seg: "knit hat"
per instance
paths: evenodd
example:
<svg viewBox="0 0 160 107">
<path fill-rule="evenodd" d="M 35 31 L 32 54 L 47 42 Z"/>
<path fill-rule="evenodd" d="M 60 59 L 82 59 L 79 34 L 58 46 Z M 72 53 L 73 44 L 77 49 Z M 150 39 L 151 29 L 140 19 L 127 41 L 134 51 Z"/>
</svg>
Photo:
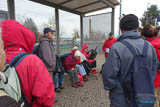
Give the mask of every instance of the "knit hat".
<svg viewBox="0 0 160 107">
<path fill-rule="evenodd" d="M 81 56 L 81 53 L 78 49 L 74 54 L 74 56 Z"/>
<path fill-rule="evenodd" d="M 129 15 L 125 15 L 120 21 L 120 29 L 123 30 L 127 30 L 128 31 L 136 29 L 140 26 L 139 25 L 138 17 L 133 14 L 127 14 Z"/>
</svg>

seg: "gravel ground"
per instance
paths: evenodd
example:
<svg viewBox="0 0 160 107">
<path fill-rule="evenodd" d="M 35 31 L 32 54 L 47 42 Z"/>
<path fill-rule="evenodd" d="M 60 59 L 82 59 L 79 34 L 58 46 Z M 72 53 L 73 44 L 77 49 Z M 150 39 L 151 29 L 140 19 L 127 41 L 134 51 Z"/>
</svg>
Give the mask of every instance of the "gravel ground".
<svg viewBox="0 0 160 107">
<path fill-rule="evenodd" d="M 56 97 L 57 103 L 54 104 L 53 107 L 109 107 L 108 92 L 103 89 L 102 80 L 101 75 L 96 76 L 92 75 L 89 76 L 89 80 L 88 82 L 84 82 L 84 87 L 76 88 L 71 87 L 71 81 L 68 75 L 66 75 L 65 78 L 65 85 L 64 83 L 65 89 L 63 89 L 61 93 L 56 93 L 57 96 Z M 104 62 L 104 56 L 103 54 L 99 54 L 97 57 L 97 71 L 100 71 L 101 67 L 101 66 Z"/>
</svg>

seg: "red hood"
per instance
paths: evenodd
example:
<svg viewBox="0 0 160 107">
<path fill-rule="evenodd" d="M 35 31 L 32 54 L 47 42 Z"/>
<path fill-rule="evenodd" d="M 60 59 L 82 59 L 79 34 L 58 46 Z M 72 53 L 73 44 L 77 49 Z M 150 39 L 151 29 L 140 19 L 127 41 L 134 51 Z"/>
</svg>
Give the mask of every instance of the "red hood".
<svg viewBox="0 0 160 107">
<path fill-rule="evenodd" d="M 4 45 L 5 51 L 17 51 L 21 50 L 28 53 L 32 53 L 32 51 L 35 41 L 35 36 L 32 31 L 25 27 L 19 23 L 13 20 L 7 20 L 5 21 L 4 21 L 0 23 L 2 27 L 2 38 L 4 41 Z"/>
<path fill-rule="evenodd" d="M 83 50 L 88 47 L 88 46 L 85 42 L 82 47 L 81 52 L 84 53 L 84 52 L 87 53 Z"/>
<path fill-rule="evenodd" d="M 158 37 L 154 36 L 154 37 L 147 38 L 146 40 L 150 42 L 151 40 L 151 44 L 156 48 L 160 48 L 160 39 Z"/>
<path fill-rule="evenodd" d="M 69 53 L 73 55 L 71 56 L 74 56 L 76 50 L 73 50 Z"/>
</svg>

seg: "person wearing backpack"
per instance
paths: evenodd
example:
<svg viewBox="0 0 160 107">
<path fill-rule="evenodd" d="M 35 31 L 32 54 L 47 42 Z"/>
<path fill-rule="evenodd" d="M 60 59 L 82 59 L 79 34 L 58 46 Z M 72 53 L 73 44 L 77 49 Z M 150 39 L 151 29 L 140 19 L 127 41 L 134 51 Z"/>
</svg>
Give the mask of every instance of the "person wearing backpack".
<svg viewBox="0 0 160 107">
<path fill-rule="evenodd" d="M 16 58 L 14 57 L 20 54 L 27 53 L 27 54 L 28 55 L 21 60 L 18 61 L 20 62 L 15 68 L 19 78 L 21 90 L 23 95 L 25 98 L 27 104 L 33 107 L 52 107 L 52 106 L 54 103 L 55 94 L 54 89 L 54 84 L 51 77 L 42 61 L 35 55 L 31 54 L 32 52 L 35 41 L 35 36 L 33 32 L 19 23 L 13 20 L 7 20 L 0 23 L 0 24 L 2 27 L 2 38 L 4 42 L 4 48 L 6 56 L 6 61 L 9 65 L 11 63 L 12 59 Z"/>
<path fill-rule="evenodd" d="M 39 52 L 39 56 L 40 58 L 43 62 L 48 70 L 49 74 L 50 72 L 51 77 L 53 77 L 53 71 L 55 70 L 56 64 L 56 58 L 55 53 L 53 47 L 53 40 L 52 40 L 54 36 L 53 32 L 55 32 L 55 31 L 49 28 L 45 28 L 43 31 L 44 34 L 45 35 L 40 37 Z"/>
<path fill-rule="evenodd" d="M 75 68 L 76 64 L 78 63 L 80 59 L 80 55 L 78 51 L 80 50 L 75 51 L 73 50 L 72 49 L 71 55 L 67 56 L 64 61 L 63 65 L 66 70 L 66 71 L 70 76 L 72 83 L 72 85 L 74 88 L 83 87 L 83 84 L 79 81 L 78 77 L 78 73 L 76 69 Z"/>
<path fill-rule="evenodd" d="M 138 29 L 139 26 L 138 17 L 133 14 L 128 14 L 123 17 L 120 21 L 120 27 L 122 34 L 115 44 L 113 44 L 107 57 L 107 59 L 102 70 L 102 75 L 104 87 L 105 90 L 109 90 L 110 107 L 154 107 L 155 99 L 156 101 L 154 94 L 154 80 L 157 70 L 157 63 L 158 63 L 156 54 L 155 50 L 151 44 L 141 38 Z"/>
<path fill-rule="evenodd" d="M 0 106 L 5 107 L 20 107 L 20 106 L 17 101 L 9 96 L 4 90 L 0 89 Z M 6 82 L 7 78 L 6 80 L 6 77 L 3 72 L 5 64 L 6 59 L 4 49 L 3 50 L 4 46 L 3 41 L 1 38 L 1 26 L 0 29 L 0 83 L 1 81 Z"/>
<path fill-rule="evenodd" d="M 146 25 L 142 30 L 141 35 L 145 37 L 147 41 L 149 41 L 155 49 L 156 51 L 157 57 L 160 63 L 160 40 L 157 36 L 157 31 L 156 27 L 150 24 Z M 160 95 L 160 70 L 157 69 L 156 78 L 155 76 L 154 84 L 155 90 L 156 102 L 155 107 L 159 107 Z"/>
</svg>

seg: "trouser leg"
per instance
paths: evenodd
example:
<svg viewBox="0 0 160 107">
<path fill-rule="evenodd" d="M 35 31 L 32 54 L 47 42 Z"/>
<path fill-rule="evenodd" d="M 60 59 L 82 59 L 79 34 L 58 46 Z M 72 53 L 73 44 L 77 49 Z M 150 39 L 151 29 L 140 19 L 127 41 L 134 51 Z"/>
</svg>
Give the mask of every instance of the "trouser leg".
<svg viewBox="0 0 160 107">
<path fill-rule="evenodd" d="M 62 72 L 60 73 L 59 74 L 59 84 L 64 84 L 64 73 Z"/>
<path fill-rule="evenodd" d="M 53 79 L 55 87 L 56 88 L 60 87 L 59 86 L 59 83 L 58 79 L 59 81 L 58 75 L 54 74 L 56 75 L 53 75 Z"/>
<path fill-rule="evenodd" d="M 76 84 L 78 82 L 79 82 L 78 76 L 78 72 L 75 70 L 73 71 Z"/>
<path fill-rule="evenodd" d="M 154 106 L 155 107 L 159 107 L 159 103 L 160 99 L 159 96 L 160 98 L 160 88 L 155 88 L 155 90 L 156 102 Z"/>
<path fill-rule="evenodd" d="M 86 75 L 86 72 L 83 65 L 81 64 L 82 65 L 77 64 L 75 68 L 76 71 L 81 72 L 79 73 L 83 76 Z"/>
<path fill-rule="evenodd" d="M 74 75 L 74 71 L 70 70 L 66 71 L 69 73 L 72 83 L 76 83 Z"/>
</svg>

